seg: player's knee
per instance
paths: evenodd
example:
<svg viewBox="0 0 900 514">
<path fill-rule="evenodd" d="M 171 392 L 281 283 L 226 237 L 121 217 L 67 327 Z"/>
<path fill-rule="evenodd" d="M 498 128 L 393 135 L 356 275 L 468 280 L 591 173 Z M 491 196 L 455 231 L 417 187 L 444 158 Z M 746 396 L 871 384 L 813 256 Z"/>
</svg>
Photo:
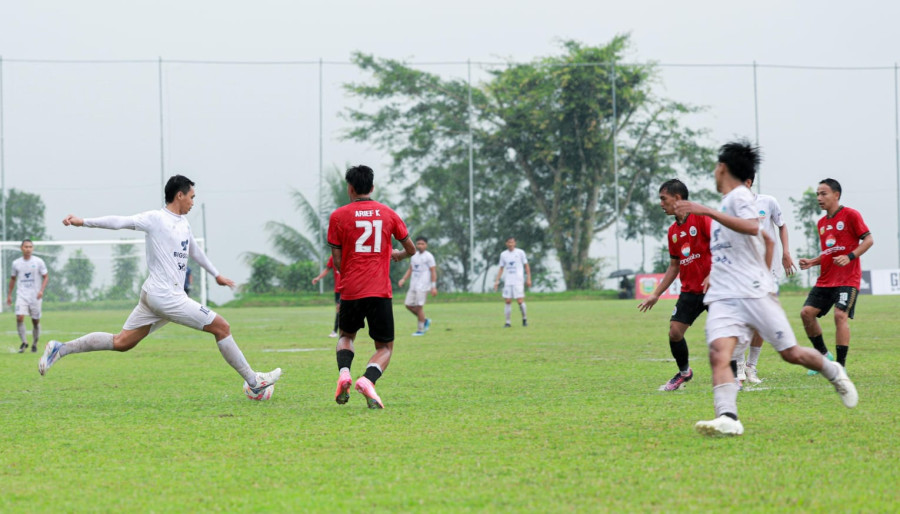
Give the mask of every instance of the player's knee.
<svg viewBox="0 0 900 514">
<path fill-rule="evenodd" d="M 836 324 L 844 324 L 848 323 L 849 317 L 847 312 L 838 308 L 835 308 L 834 313 L 834 317 Z"/>
<path fill-rule="evenodd" d="M 816 310 L 813 308 L 808 306 L 804 306 L 801 310 L 800 316 L 804 323 L 807 324 L 815 321 L 816 317 Z"/>
</svg>

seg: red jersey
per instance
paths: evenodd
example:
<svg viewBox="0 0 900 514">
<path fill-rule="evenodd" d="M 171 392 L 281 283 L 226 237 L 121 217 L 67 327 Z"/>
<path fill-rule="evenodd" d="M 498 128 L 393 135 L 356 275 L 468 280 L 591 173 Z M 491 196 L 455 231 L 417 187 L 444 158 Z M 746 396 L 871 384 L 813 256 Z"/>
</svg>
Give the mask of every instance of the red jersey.
<svg viewBox="0 0 900 514">
<path fill-rule="evenodd" d="M 858 258 L 853 260 L 847 265 L 842 267 L 832 264 L 835 256 L 846 255 L 859 247 L 859 242 L 870 232 L 859 212 L 851 208 L 841 206 L 833 217 L 824 216 L 817 223 L 821 247 L 821 273 L 816 283 L 816 287 L 829 287 L 850 286 L 859 289 L 861 277 L 861 264 Z"/>
<path fill-rule="evenodd" d="M 702 283 L 710 273 L 712 260 L 710 249 L 710 229 L 712 221 L 711 217 L 689 214 L 684 223 L 679 224 L 677 221 L 670 226 L 668 233 L 668 245 L 671 258 L 679 260 L 679 275 L 681 283 L 681 291 L 698 294 L 703 294 L 703 287 Z"/>
<path fill-rule="evenodd" d="M 390 208 L 378 202 L 370 200 L 354 201 L 334 211 L 330 218 L 327 239 L 330 247 L 341 250 L 341 264 L 340 269 L 342 277 L 341 293 L 342 299 L 351 300 L 371 297 L 392 298 L 392 288 L 389 274 L 392 251 L 392 236 L 400 242 L 408 237 L 408 231 L 402 219 Z"/>
<path fill-rule="evenodd" d="M 333 256 L 328 258 L 329 259 L 325 267 L 333 270 L 334 284 L 334 292 L 340 292 L 341 278 L 341 272 L 334 268 Z"/>
</svg>

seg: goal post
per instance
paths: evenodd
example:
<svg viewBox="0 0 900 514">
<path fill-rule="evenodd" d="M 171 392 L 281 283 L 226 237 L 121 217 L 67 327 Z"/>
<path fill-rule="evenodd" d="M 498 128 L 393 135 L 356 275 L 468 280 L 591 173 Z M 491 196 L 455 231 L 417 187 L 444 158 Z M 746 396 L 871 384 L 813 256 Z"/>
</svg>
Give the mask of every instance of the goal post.
<svg viewBox="0 0 900 514">
<path fill-rule="evenodd" d="M 89 261 L 92 276 L 87 283 L 80 284 L 96 296 L 105 289 L 113 287 L 110 283 L 117 259 L 130 259 L 136 266 L 131 272 L 137 282 L 134 288 L 137 293 L 147 276 L 145 249 L 146 242 L 144 238 L 127 239 L 77 240 L 56 240 L 34 241 L 34 254 L 48 262 L 48 268 L 52 268 L 47 289 L 75 282 L 71 277 L 60 276 L 67 262 L 74 257 Z M 7 304 L 8 287 L 12 261 L 20 256 L 21 241 L 0 241 L 0 268 L 5 275 L 0 290 L 0 312 L 12 309 Z M 199 302 L 204 305 L 208 303 L 207 293 L 208 273 L 199 266 L 195 266 L 200 269 L 192 269 L 192 275 L 195 279 L 199 277 Z M 137 254 L 117 255 L 116 246 L 129 245 L 142 249 Z M 195 238 L 201 249 L 206 250 L 204 238 Z M 53 281 L 58 281 L 54 286 Z"/>
</svg>

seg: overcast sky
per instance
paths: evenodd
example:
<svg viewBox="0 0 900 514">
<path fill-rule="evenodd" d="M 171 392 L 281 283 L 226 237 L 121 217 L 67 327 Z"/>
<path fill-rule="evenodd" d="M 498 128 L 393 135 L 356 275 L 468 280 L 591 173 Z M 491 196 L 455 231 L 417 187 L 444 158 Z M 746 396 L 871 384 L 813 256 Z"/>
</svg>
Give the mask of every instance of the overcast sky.
<svg viewBox="0 0 900 514">
<path fill-rule="evenodd" d="M 451 2 L 348 1 L 331 3 L 202 1 L 0 1 L 0 56 L 4 58 L 3 73 L 6 186 L 39 193 L 47 205 L 47 223 L 53 239 L 119 238 L 130 234 L 62 227 L 60 221 L 68 212 L 83 216 L 129 214 L 161 206 L 158 64 L 63 64 L 24 62 L 20 60 L 142 60 L 347 61 L 354 50 L 417 62 L 528 60 L 559 52 L 558 41 L 568 38 L 599 46 L 621 32 L 633 35 L 632 60 L 676 64 L 803 65 L 813 67 L 892 67 L 900 58 L 900 4 L 891 2 L 759 1 L 755 2 L 669 1 L 591 2 L 555 1 Z M 313 198 L 319 169 L 318 66 L 222 65 L 171 63 L 163 66 L 165 176 L 179 172 L 197 181 L 198 202 L 206 203 L 209 254 L 223 274 L 243 283 L 250 273 L 239 257 L 245 251 L 269 251 L 263 224 L 272 219 L 302 227 L 286 191 L 295 187 Z M 894 70 L 758 69 L 759 135 L 765 158 L 761 176 L 762 191 L 777 196 L 787 214 L 794 248 L 800 243 L 789 200 L 827 176 L 843 182 L 845 204 L 860 210 L 871 228 L 877 245 L 863 258 L 864 269 L 898 267 L 897 175 L 895 159 Z M 720 144 L 735 136 L 755 137 L 752 68 L 664 66 L 661 95 L 710 108 L 691 123 L 711 130 L 710 144 Z M 324 68 L 324 161 L 327 168 L 366 161 L 385 174 L 387 159 L 373 148 L 339 141 L 345 125 L 338 115 L 349 103 L 339 85 L 364 79 L 350 66 L 331 63 Z M 640 267 L 640 245 L 622 245 L 621 267 Z M 613 237 L 605 234 L 594 250 L 616 267 Z M 465 76 L 465 65 L 429 66 L 428 70 L 448 76 Z M 201 233 L 199 206 L 189 216 L 198 237 Z M 224 302 L 231 295 L 213 286 L 213 299 Z"/>
</svg>

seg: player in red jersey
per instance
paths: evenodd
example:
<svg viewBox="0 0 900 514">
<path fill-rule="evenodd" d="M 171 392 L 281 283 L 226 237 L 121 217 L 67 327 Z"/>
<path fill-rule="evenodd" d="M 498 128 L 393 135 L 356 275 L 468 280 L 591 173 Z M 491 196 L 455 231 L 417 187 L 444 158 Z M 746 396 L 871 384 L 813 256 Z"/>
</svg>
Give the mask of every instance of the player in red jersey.
<svg viewBox="0 0 900 514">
<path fill-rule="evenodd" d="M 416 251 L 405 224 L 398 214 L 386 205 L 372 200 L 374 172 L 371 168 L 361 165 L 349 168 L 345 175 L 350 203 L 334 211 L 330 219 L 327 240 L 332 249 L 334 269 L 341 274 L 341 304 L 339 314 L 340 335 L 336 349 L 339 376 L 335 400 L 339 404 L 345 404 L 349 398 L 349 389 L 352 384 L 350 368 L 354 355 L 354 342 L 357 332 L 368 322 L 370 336 L 374 342 L 376 351 L 369 361 L 364 376 L 357 378 L 356 390 L 366 397 L 369 408 L 378 409 L 385 407 L 373 386 L 388 366 L 392 353 L 394 337 L 394 326 L 392 306 L 392 289 L 389 272 L 391 260 L 398 261 L 413 256 Z M 393 250 L 391 237 L 401 242 L 404 250 Z"/>
<path fill-rule="evenodd" d="M 688 200 L 689 193 L 686 185 L 676 179 L 671 179 L 662 184 L 659 190 L 660 204 L 667 215 L 675 216 L 675 222 L 669 227 L 667 240 L 671 259 L 663 279 L 654 292 L 637 307 L 643 312 L 650 310 L 657 302 L 661 294 L 680 276 L 681 282 L 681 292 L 670 320 L 669 337 L 670 348 L 679 370 L 660 390 L 673 392 L 692 379 L 693 374 L 689 364 L 689 353 L 684 334 L 701 313 L 707 308 L 703 301 L 708 282 L 708 278 L 711 267 L 711 255 L 709 249 L 711 218 L 689 214 L 679 218 L 675 213 L 675 203 L 680 200 Z"/>
<path fill-rule="evenodd" d="M 312 279 L 312 284 L 315 285 L 327 275 L 329 269 L 333 270 L 334 284 L 334 293 L 336 312 L 334 320 L 333 330 L 328 337 L 334 338 L 338 337 L 340 302 L 340 285 L 341 275 L 339 271 L 334 268 L 334 260 L 332 255 L 327 262 L 325 268 L 321 271 L 319 275 Z"/>
<path fill-rule="evenodd" d="M 840 184 L 836 180 L 828 178 L 819 183 L 816 194 L 819 205 L 827 213 L 817 223 L 822 252 L 814 259 L 800 259 L 799 264 L 801 271 L 820 264 L 821 272 L 816 284 L 811 290 L 801 311 L 801 315 L 806 333 L 816 349 L 828 358 L 833 359 L 824 342 L 822 329 L 816 318 L 824 316 L 834 306 L 834 319 L 836 328 L 835 341 L 838 362 L 845 367 L 850 339 L 849 319 L 853 319 L 861 276 L 861 267 L 859 259 L 875 242 L 859 211 L 840 205 L 842 191 Z"/>
</svg>

